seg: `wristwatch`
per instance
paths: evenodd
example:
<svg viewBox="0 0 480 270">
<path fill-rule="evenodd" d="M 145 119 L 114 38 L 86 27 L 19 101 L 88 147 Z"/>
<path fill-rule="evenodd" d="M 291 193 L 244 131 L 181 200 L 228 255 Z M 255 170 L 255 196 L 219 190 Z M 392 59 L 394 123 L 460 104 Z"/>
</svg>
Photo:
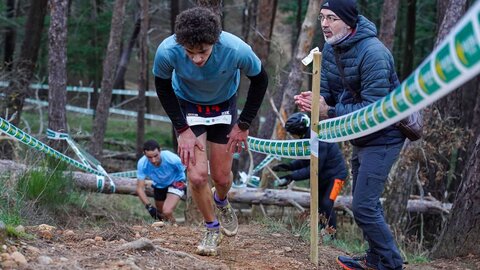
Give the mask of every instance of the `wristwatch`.
<svg viewBox="0 0 480 270">
<path fill-rule="evenodd" d="M 238 120 L 237 123 L 238 127 L 243 131 L 245 131 L 249 129 L 250 125 L 249 123 L 241 120 Z"/>
</svg>

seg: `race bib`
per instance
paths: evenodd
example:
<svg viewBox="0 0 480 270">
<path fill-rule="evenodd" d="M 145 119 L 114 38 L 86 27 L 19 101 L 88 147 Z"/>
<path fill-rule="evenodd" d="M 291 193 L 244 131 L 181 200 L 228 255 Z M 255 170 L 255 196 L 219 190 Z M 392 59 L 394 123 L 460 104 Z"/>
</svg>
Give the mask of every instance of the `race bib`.
<svg viewBox="0 0 480 270">
<path fill-rule="evenodd" d="M 214 105 L 200 105 L 196 104 L 188 103 L 186 107 L 186 119 L 189 126 L 202 125 L 226 124 L 230 125 L 232 122 L 232 116 L 229 109 L 229 101 L 220 104 Z"/>
</svg>

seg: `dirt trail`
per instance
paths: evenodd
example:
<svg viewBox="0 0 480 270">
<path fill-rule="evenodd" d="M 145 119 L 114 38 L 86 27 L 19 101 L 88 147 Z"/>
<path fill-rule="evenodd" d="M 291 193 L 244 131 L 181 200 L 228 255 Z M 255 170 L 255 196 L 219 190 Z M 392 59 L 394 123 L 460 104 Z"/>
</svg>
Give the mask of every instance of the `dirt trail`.
<svg viewBox="0 0 480 270">
<path fill-rule="evenodd" d="M 256 224 L 240 225 L 238 235 L 232 238 L 224 237 L 221 246 L 219 255 L 214 257 L 204 257 L 193 254 L 201 235 L 198 227 L 168 225 L 161 227 L 148 226 L 118 227 L 100 231 L 83 231 L 61 230 L 44 226 L 27 227 L 26 232 L 38 236 L 30 240 L 22 240 L 8 243 L 2 247 L 8 249 L 1 252 L 0 265 L 3 269 L 257 269 L 341 269 L 334 263 L 334 258 L 344 252 L 328 246 L 320 246 L 319 254 L 320 258 L 318 268 L 309 262 L 309 245 L 290 233 L 271 233 L 265 227 Z M 422 265 L 410 265 L 406 269 L 480 269 L 480 260 L 473 260 L 467 265 L 461 265 L 459 262 L 445 261 Z"/>
</svg>

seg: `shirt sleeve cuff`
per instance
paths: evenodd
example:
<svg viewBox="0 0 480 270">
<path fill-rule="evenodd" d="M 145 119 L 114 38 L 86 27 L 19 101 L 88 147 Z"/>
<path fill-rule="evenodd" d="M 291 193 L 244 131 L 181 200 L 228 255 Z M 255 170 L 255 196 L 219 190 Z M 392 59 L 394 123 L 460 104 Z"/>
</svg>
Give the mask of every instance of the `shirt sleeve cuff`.
<svg viewBox="0 0 480 270">
<path fill-rule="evenodd" d="M 329 118 L 335 118 L 336 116 L 336 112 L 335 107 L 329 107 L 328 111 L 327 113 Z"/>
</svg>

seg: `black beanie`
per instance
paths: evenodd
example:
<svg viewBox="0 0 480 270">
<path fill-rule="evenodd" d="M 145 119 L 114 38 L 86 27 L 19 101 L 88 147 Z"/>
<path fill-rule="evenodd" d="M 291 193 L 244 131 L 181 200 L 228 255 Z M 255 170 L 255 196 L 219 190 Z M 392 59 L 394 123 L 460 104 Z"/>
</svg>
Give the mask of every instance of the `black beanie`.
<svg viewBox="0 0 480 270">
<path fill-rule="evenodd" d="M 326 0 L 322 5 L 321 9 L 328 9 L 335 13 L 343 22 L 352 28 L 355 28 L 358 18 L 358 11 L 356 5 L 356 0 Z"/>
</svg>

